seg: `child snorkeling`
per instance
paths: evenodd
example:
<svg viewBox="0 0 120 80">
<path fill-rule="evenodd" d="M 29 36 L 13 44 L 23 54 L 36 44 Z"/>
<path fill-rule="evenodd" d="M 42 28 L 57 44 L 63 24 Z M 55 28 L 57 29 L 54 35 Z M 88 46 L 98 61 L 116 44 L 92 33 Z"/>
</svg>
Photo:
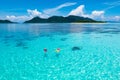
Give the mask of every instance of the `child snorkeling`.
<svg viewBox="0 0 120 80">
<path fill-rule="evenodd" d="M 49 51 L 45 48 L 43 49 L 44 51 L 44 57 L 47 57 L 47 51 Z"/>
<path fill-rule="evenodd" d="M 59 55 L 60 51 L 60 48 L 57 48 L 55 51 L 56 53 L 57 58 L 60 54 Z"/>
</svg>

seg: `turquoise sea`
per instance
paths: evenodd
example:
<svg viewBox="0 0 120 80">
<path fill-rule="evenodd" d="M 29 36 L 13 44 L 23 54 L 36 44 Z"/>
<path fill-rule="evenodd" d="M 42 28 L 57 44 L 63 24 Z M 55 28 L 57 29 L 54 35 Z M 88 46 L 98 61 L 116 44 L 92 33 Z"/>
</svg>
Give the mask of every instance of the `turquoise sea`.
<svg viewBox="0 0 120 80">
<path fill-rule="evenodd" d="M 120 25 L 119 23 L 91 24 L 79 24 L 75 23 L 67 24 L 54 23 L 52 24 L 0 24 L 0 80 L 120 80 Z M 45 48 L 48 50 L 45 57 L 45 54 L 43 50 Z M 55 50 L 60 47 L 60 52 L 56 53 Z"/>
</svg>

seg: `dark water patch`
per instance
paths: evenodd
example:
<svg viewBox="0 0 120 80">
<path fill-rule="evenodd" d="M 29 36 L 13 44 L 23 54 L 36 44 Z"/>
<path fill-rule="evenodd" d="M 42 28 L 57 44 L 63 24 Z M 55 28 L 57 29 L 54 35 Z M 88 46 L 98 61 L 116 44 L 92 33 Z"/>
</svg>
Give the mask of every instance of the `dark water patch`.
<svg viewBox="0 0 120 80">
<path fill-rule="evenodd" d="M 52 41 L 54 41 L 56 40 L 52 37 L 48 38 Z"/>
<path fill-rule="evenodd" d="M 28 47 L 26 42 L 22 41 L 18 41 L 17 43 L 16 41 L 16 47 L 20 47 L 24 49 L 28 49 L 30 47 Z"/>
<path fill-rule="evenodd" d="M 110 29 L 115 30 L 120 28 L 108 27 L 104 27 L 104 29 Z"/>
<path fill-rule="evenodd" d="M 64 41 L 68 40 L 66 39 L 68 38 L 62 38 L 59 40 Z"/>
<path fill-rule="evenodd" d="M 83 34 L 90 34 L 92 32 L 83 32 Z"/>
<path fill-rule="evenodd" d="M 10 46 L 10 44 L 5 44 L 5 46 Z"/>
<path fill-rule="evenodd" d="M 26 46 L 23 46 L 23 49 L 28 49 L 30 47 Z"/>
<path fill-rule="evenodd" d="M 102 38 L 100 37 L 94 37 L 97 38 Z"/>
<path fill-rule="evenodd" d="M 21 42 L 23 42 L 25 39 L 18 38 L 18 39 L 13 40 L 18 43 Z"/>
<path fill-rule="evenodd" d="M 98 31 L 101 33 L 119 33 L 120 31 L 115 30 L 117 31 L 112 31 L 106 30 L 104 31 Z"/>
<path fill-rule="evenodd" d="M 47 35 L 40 35 L 40 37 L 45 37 Z"/>
<path fill-rule="evenodd" d="M 104 33 L 115 34 L 119 34 L 120 32 L 116 31 L 102 31 L 98 33 Z"/>
<path fill-rule="evenodd" d="M 8 38 L 3 38 L 2 41 L 7 42 L 11 40 Z"/>
<path fill-rule="evenodd" d="M 72 46 L 72 51 L 77 51 L 83 49 L 81 47 L 75 46 L 73 48 Z"/>
<path fill-rule="evenodd" d="M 37 37 L 31 37 L 33 38 L 27 37 L 25 37 L 24 40 L 31 41 Z"/>
<path fill-rule="evenodd" d="M 83 31 L 88 32 L 93 32 L 99 30 L 99 28 L 95 28 L 87 27 L 83 27 Z"/>
<path fill-rule="evenodd" d="M 10 46 L 10 43 L 6 42 L 8 43 L 4 43 L 6 47 L 7 46 Z"/>
<path fill-rule="evenodd" d="M 49 34 L 40 34 L 40 37 L 51 37 L 51 35 Z"/>
<path fill-rule="evenodd" d="M 105 33 L 118 34 L 120 31 L 120 29 L 118 28 L 104 28 L 97 31 L 100 33 Z"/>
<path fill-rule="evenodd" d="M 51 35 L 47 34 L 46 37 L 51 37 Z"/>
<path fill-rule="evenodd" d="M 13 38 L 15 36 L 13 35 L 8 35 L 3 38 Z"/>
<path fill-rule="evenodd" d="M 23 47 L 27 45 L 25 44 L 27 43 L 20 41 L 16 43 L 16 47 Z"/>
<path fill-rule="evenodd" d="M 109 34 L 120 34 L 120 32 L 112 32 Z"/>
<path fill-rule="evenodd" d="M 10 46 L 9 42 L 10 44 L 10 40 L 8 39 L 4 39 L 0 42 L 3 42 L 4 45 L 9 46 Z"/>
<path fill-rule="evenodd" d="M 28 36 L 24 37 L 25 41 L 32 41 L 36 39 L 40 38 L 39 34 L 38 36 Z"/>
<path fill-rule="evenodd" d="M 55 40 L 56 38 L 52 35 L 48 38 L 51 40 Z"/>
<path fill-rule="evenodd" d="M 111 35 L 105 35 L 103 36 L 112 37 L 112 35 Z"/>
<path fill-rule="evenodd" d="M 3 41 L 4 44 L 8 44 L 9 42 L 5 40 L 6 41 Z"/>
<path fill-rule="evenodd" d="M 22 42 L 26 41 L 30 41 L 34 39 L 26 37 L 24 38 L 18 38 L 13 41 L 17 42 L 21 42 L 22 40 Z"/>
</svg>

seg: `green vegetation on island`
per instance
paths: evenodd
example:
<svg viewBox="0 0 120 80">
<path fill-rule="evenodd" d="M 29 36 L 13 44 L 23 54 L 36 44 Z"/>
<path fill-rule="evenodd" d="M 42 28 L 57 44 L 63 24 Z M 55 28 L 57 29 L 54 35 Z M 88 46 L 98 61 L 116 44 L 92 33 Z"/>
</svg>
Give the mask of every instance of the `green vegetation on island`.
<svg viewBox="0 0 120 80">
<path fill-rule="evenodd" d="M 47 18 L 42 18 L 38 17 L 38 16 L 33 18 L 30 20 L 23 22 L 26 23 L 107 23 L 104 21 L 97 21 L 87 17 L 83 17 L 71 15 L 66 17 L 60 16 L 53 16 L 46 19 Z M 15 23 L 17 22 L 13 22 L 9 20 L 0 20 L 0 23 Z"/>
<path fill-rule="evenodd" d="M 14 23 L 8 20 L 0 20 L 0 23 Z"/>
<path fill-rule="evenodd" d="M 26 23 L 104 23 L 104 21 L 97 21 L 87 17 L 83 17 L 70 15 L 70 16 L 65 17 L 61 16 L 53 16 L 46 19 L 45 18 L 35 17 L 30 20 L 23 22 Z"/>
</svg>

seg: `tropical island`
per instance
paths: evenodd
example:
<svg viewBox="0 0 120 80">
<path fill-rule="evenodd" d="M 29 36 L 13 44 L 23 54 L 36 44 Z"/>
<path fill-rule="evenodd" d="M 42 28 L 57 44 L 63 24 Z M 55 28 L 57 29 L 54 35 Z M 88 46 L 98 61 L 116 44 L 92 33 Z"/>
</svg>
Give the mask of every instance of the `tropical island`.
<svg viewBox="0 0 120 80">
<path fill-rule="evenodd" d="M 41 18 L 37 16 L 27 21 L 23 22 L 24 23 L 105 23 L 105 21 L 97 21 L 87 17 L 78 16 L 70 15 L 66 17 L 60 16 L 52 16 L 48 18 Z M 17 22 L 13 22 L 9 20 L 0 20 L 0 23 L 15 23 Z"/>
<path fill-rule="evenodd" d="M 6 20 L 0 20 L 0 23 L 14 23 L 12 21 Z"/>
<path fill-rule="evenodd" d="M 48 19 L 38 17 L 38 16 L 33 18 L 30 20 L 23 22 L 26 23 L 105 23 L 105 21 L 97 21 L 87 17 L 83 17 L 71 15 L 66 17 L 60 16 L 54 16 L 47 18 Z"/>
</svg>

